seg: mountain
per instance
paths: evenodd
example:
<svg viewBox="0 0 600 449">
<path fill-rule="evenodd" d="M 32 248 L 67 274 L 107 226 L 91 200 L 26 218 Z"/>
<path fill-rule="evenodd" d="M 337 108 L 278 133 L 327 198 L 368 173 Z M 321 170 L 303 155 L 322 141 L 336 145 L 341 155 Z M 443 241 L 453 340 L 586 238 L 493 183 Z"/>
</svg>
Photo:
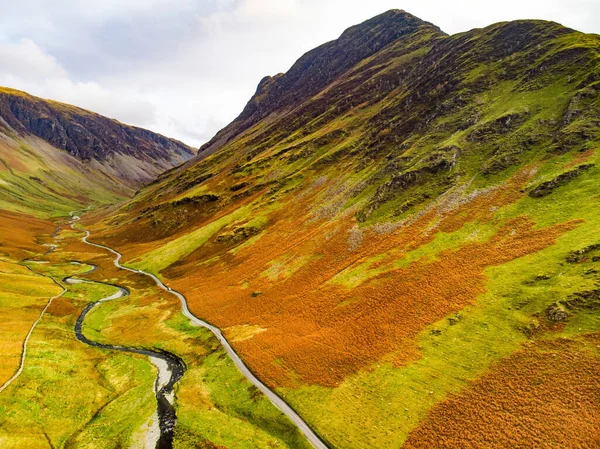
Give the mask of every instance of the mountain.
<svg viewBox="0 0 600 449">
<path fill-rule="evenodd" d="M 105 243 L 120 249 L 131 266 L 154 272 L 188 297 L 193 313 L 220 327 L 252 369 L 305 416 L 331 447 L 503 447 L 535 443 L 549 447 L 583 447 L 595 438 L 593 427 L 584 417 L 599 411 L 587 386 L 598 381 L 598 332 L 600 236 L 598 148 L 600 141 L 600 36 L 576 31 L 552 22 L 529 20 L 500 23 L 451 36 L 405 12 L 392 10 L 345 31 L 340 38 L 304 54 L 287 73 L 264 78 L 240 116 L 208 142 L 191 161 L 160 176 L 118 211 L 94 225 Z"/>
<path fill-rule="evenodd" d="M 277 111 L 291 109 L 320 91 L 330 84 L 338 77 L 375 53 L 402 37 L 417 33 L 430 33 L 434 35 L 444 35 L 438 27 L 423 21 L 403 11 L 393 10 L 346 30 L 337 40 L 325 44 L 305 54 L 284 74 L 280 74 L 274 77 L 267 76 L 259 83 L 257 91 L 237 119 L 225 128 L 199 150 L 203 157 L 216 151 L 234 136 L 246 130 L 256 123 Z"/>
<path fill-rule="evenodd" d="M 195 151 L 180 142 L 143 129 L 123 124 L 95 113 L 72 106 L 48 100 L 44 100 L 13 89 L 0 88 L 0 188 L 3 193 L 0 203 L 0 208 L 12 210 L 46 212 L 72 210 L 86 203 L 111 203 L 132 195 L 136 190 L 149 182 L 162 172 L 188 160 L 194 155 Z"/>
<path fill-rule="evenodd" d="M 255 374 L 289 402 L 331 448 L 588 447 L 597 444 L 600 323 L 600 182 L 600 36 L 582 33 L 552 22 L 533 20 L 505 22 L 452 35 L 403 11 L 392 10 L 347 30 L 338 39 L 304 54 L 287 73 L 264 78 L 240 116 L 202 147 L 196 157 L 162 174 L 119 207 L 99 210 L 83 217 L 95 240 L 122 251 L 124 265 L 154 273 L 188 298 L 191 312 L 218 327 Z M 194 380 L 198 394 L 180 394 L 178 406 L 249 415 L 253 399 L 228 407 L 215 407 L 201 382 L 207 371 L 202 369 Z M 240 442 L 222 432 L 212 432 L 210 445 L 235 446 Z M 143 331 L 145 339 L 187 329 L 181 324 Z M 128 335 L 130 325 L 145 314 L 118 327 L 119 338 Z"/>
</svg>

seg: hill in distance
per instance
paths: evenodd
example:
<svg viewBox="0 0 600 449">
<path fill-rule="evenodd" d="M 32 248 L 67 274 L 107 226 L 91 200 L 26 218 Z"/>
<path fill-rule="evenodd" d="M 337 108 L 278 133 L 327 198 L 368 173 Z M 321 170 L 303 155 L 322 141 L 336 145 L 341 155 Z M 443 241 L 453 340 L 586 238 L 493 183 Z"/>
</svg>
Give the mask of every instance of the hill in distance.
<svg viewBox="0 0 600 449">
<path fill-rule="evenodd" d="M 54 215 L 89 204 L 110 203 L 132 196 L 136 190 L 153 180 L 157 175 L 193 157 L 196 152 L 183 143 L 140 128 L 129 126 L 86 110 L 54 101 L 41 99 L 20 91 L 0 87 L 0 187 L 2 194 L 0 205 L 3 209 Z"/>
</svg>

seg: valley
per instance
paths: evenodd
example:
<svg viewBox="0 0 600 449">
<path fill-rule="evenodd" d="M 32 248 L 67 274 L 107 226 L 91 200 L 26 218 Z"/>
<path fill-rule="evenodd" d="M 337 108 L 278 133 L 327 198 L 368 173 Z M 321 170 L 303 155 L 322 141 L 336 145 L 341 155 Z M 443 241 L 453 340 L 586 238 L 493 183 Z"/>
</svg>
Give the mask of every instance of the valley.
<svg viewBox="0 0 600 449">
<path fill-rule="evenodd" d="M 88 241 L 90 234 L 86 230 L 86 235 L 82 240 L 83 242 L 99 248 L 108 250 L 115 255 L 114 265 L 118 268 L 150 277 L 160 289 L 175 296 L 180 300 L 183 314 L 192 324 L 209 330 L 219 341 L 237 368 L 250 383 L 259 390 L 296 425 L 315 448 L 327 448 L 320 439 L 293 409 L 275 393 L 266 386 L 251 372 L 233 349 L 230 344 L 223 336 L 221 330 L 204 321 L 200 320 L 189 311 L 187 300 L 182 294 L 166 286 L 159 278 L 152 274 L 122 266 L 119 261 L 123 255 L 109 247 L 92 243 Z M 169 382 L 170 390 L 183 374 L 183 367 L 172 354 L 163 354 L 170 365 L 168 372 L 172 373 Z M 78 320 L 76 331 L 80 340 L 84 338 L 81 334 L 81 325 L 86 313 L 97 303 L 93 303 L 90 308 L 85 310 Z M 111 348 L 127 352 L 138 352 L 156 358 L 162 358 L 159 353 L 151 355 L 143 350 L 113 347 Z M 99 301 L 115 299 L 128 294 L 126 289 L 119 287 L 119 293 Z M 101 345 L 87 340 L 87 343 L 96 346 Z"/>
<path fill-rule="evenodd" d="M 29 363 L 12 385 L 7 385 L 5 398 L 11 398 L 3 406 L 3 428 L 8 433 L 0 433 L 2 447 L 46 447 L 49 440 L 53 446 L 95 447 L 99 440 L 108 445 L 137 444 L 141 447 L 198 447 L 206 444 L 205 425 L 210 432 L 219 431 L 219 439 L 234 441 L 239 432 L 246 432 L 255 444 L 269 444 L 279 441 L 290 447 L 309 447 L 292 424 L 265 399 L 257 397 L 253 387 L 236 368 L 212 334 L 188 323 L 188 319 L 177 313 L 172 295 L 138 273 L 131 272 L 124 277 L 113 263 L 113 253 L 85 243 L 86 234 L 63 225 L 56 236 L 56 250 L 28 262 L 34 270 L 55 280 L 66 289 L 66 293 L 51 303 L 30 344 Z M 177 426 L 173 435 L 168 409 L 156 414 L 156 406 L 165 408 L 164 398 L 175 399 L 169 392 L 181 377 L 185 365 L 186 380 L 178 383 L 178 397 L 196 397 L 192 403 L 177 404 Z M 155 399 L 156 358 L 171 359 L 173 351 L 183 357 L 173 359 L 167 381 Z M 36 413 L 35 422 L 27 404 L 38 394 L 43 394 L 45 407 L 42 413 Z M 68 364 L 69 370 L 57 379 L 55 370 L 62 371 L 58 365 Z M 237 431 L 229 436 L 221 431 L 234 424 Z M 269 432 L 260 431 L 257 423 L 268 422 Z M 72 408 L 56 407 L 60 401 L 71 404 Z M 160 425 L 161 437 L 157 433 L 156 424 Z M 86 259 L 85 263 L 73 262 L 77 259 Z M 47 355 L 49 350 L 55 355 L 50 359 Z M 231 392 L 231 383 L 239 386 Z M 72 397 L 65 401 L 65 391 Z M 139 324 L 131 327 L 131 319 Z M 195 423 L 199 419 L 207 424 Z M 88 380 L 83 385 L 81 377 Z"/>
<path fill-rule="evenodd" d="M 590 448 L 599 446 L 600 378 L 600 37 L 541 20 L 503 22 L 453 35 L 406 12 L 394 9 L 348 29 L 340 37 L 304 54 L 286 73 L 264 78 L 240 115 L 197 151 L 171 139 L 84 110 L 0 88 L 0 355 L 0 447 L 5 448 L 332 448 Z"/>
</svg>

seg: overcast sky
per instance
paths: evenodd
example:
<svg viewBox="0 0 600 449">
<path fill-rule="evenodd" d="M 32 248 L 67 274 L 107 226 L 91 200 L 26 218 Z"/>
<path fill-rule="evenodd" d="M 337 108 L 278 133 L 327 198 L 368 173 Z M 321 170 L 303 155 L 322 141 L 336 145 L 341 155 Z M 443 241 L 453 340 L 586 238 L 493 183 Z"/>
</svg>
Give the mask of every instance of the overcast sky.
<svg viewBox="0 0 600 449">
<path fill-rule="evenodd" d="M 403 9 L 437 25 L 450 34 L 501 21 L 522 18 L 537 18 L 557 21 L 567 26 L 591 33 L 600 33 L 600 0 L 507 0 L 490 2 L 479 0 L 455 1 L 439 0 L 53 0 L 0 0 L 0 85 L 21 89 L 40 96 L 78 105 L 131 124 L 148 128 L 198 147 L 239 114 L 262 77 L 286 71 L 303 53 L 324 42 L 337 38 L 344 29 L 392 8 Z"/>
</svg>

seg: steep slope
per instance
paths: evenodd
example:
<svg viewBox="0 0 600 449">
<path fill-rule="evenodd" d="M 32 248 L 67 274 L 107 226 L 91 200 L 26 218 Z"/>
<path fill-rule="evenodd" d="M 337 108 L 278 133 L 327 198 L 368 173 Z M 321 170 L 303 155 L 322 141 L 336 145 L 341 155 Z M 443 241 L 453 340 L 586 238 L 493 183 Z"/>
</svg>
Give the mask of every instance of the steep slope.
<svg viewBox="0 0 600 449">
<path fill-rule="evenodd" d="M 119 202 L 133 194 L 132 190 L 115 179 L 98 170 L 95 170 L 76 158 L 61 150 L 56 149 L 41 139 L 31 136 L 13 137 L 0 133 L 0 210 L 17 212 L 40 217 L 65 216 L 69 211 L 92 205 Z"/>
<path fill-rule="evenodd" d="M 340 39 L 309 52 L 286 74 L 264 79 L 243 113 L 206 145 L 192 162 L 164 174 L 116 212 L 88 216 L 105 243 L 120 249 L 131 266 L 154 272 L 189 298 L 192 312 L 222 328 L 238 352 L 263 380 L 279 390 L 334 448 L 398 447 L 408 440 L 409 447 L 455 447 L 458 438 L 465 447 L 482 447 L 508 423 L 529 422 L 506 440 L 517 446 L 569 447 L 570 428 L 586 429 L 580 438 L 594 445 L 585 417 L 598 412 L 598 401 L 586 399 L 582 415 L 568 398 L 589 395 L 586 385 L 598 380 L 586 370 L 587 381 L 571 383 L 570 360 L 597 360 L 598 311 L 600 220 L 597 211 L 599 198 L 600 88 L 600 37 L 575 31 L 548 21 L 521 21 L 502 23 L 452 36 L 402 11 L 391 11 L 346 31 Z M 531 396 L 497 389 L 495 379 L 515 370 L 532 374 L 519 381 L 520 390 L 537 385 Z M 546 394 L 553 395 L 553 403 L 541 409 L 530 404 Z M 456 429 L 440 431 L 447 416 L 456 423 Z M 561 362 L 548 372 L 547 353 Z M 467 400 L 465 415 L 458 412 L 456 403 Z M 585 357 L 574 358 L 574 351 L 585 351 Z M 510 417 L 493 413 L 501 407 Z M 567 410 L 567 420 L 556 417 Z"/>
<path fill-rule="evenodd" d="M 128 188 L 136 189 L 152 180 L 159 174 L 191 158 L 195 152 L 183 143 L 143 129 L 123 124 L 95 113 L 72 106 L 53 101 L 41 99 L 13 89 L 0 88 L 0 131 L 17 137 L 32 135 L 41 138 L 54 147 L 65 151 L 94 170 L 103 172 Z"/>
<path fill-rule="evenodd" d="M 229 140 L 274 113 L 291 109 L 320 91 L 345 72 L 401 37 L 410 35 L 419 31 L 424 31 L 437 35 L 444 35 L 438 27 L 423 21 L 403 11 L 393 10 L 369 20 L 362 24 L 349 28 L 336 40 L 325 44 L 307 53 L 296 62 L 287 73 L 273 77 L 267 76 L 259 84 L 256 93 L 236 120 L 221 131 L 209 142 L 200 149 L 200 156 L 204 157 L 215 152 Z"/>
</svg>

